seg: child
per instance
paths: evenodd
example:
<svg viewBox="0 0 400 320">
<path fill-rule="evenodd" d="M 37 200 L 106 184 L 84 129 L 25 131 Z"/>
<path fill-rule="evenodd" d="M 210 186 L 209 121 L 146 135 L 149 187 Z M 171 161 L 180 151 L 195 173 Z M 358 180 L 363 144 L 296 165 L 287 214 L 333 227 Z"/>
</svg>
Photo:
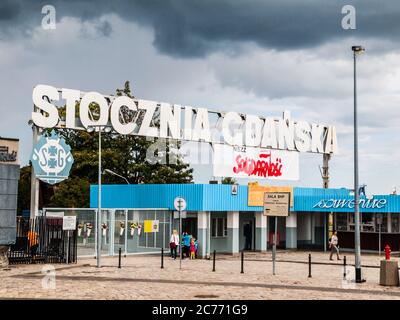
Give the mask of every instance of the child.
<svg viewBox="0 0 400 320">
<path fill-rule="evenodd" d="M 195 259 L 196 249 L 194 241 L 194 238 L 192 238 L 190 242 L 190 257 L 191 259 Z"/>
</svg>

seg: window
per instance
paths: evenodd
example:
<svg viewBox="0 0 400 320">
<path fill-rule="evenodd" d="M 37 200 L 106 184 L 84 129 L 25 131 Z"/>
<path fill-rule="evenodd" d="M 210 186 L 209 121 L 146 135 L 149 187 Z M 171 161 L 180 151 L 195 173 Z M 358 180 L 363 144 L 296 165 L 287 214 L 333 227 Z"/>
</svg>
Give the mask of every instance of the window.
<svg viewBox="0 0 400 320">
<path fill-rule="evenodd" d="M 383 232 L 388 232 L 388 222 L 387 213 L 379 213 L 375 214 L 375 231 L 378 232 L 379 232 L 378 215 L 381 215 L 382 219 L 382 222 L 380 228 L 381 228 L 380 231 Z"/>
<path fill-rule="evenodd" d="M 212 237 L 226 237 L 227 235 L 227 219 L 225 218 L 213 218 L 212 221 Z"/>
<path fill-rule="evenodd" d="M 336 230 L 339 231 L 347 231 L 347 213 L 337 213 L 336 216 Z"/>
<path fill-rule="evenodd" d="M 379 228 L 377 216 L 380 213 L 367 213 L 363 212 L 365 213 L 360 213 L 360 228 L 361 232 L 379 232 Z M 388 213 L 381 213 L 382 217 L 381 232 L 388 232 Z M 355 231 L 354 222 L 354 213 L 348 213 L 348 226 L 350 231 Z M 397 214 L 395 221 L 392 220 L 392 232 L 400 232 L 399 227 L 400 220 L 399 219 L 400 216 Z M 345 229 L 341 229 L 342 224 L 340 214 L 337 214 L 337 220 L 336 224 L 337 226 L 337 230 L 347 230 Z M 393 218 L 395 214 L 392 213 Z"/>
<path fill-rule="evenodd" d="M 362 213 L 361 216 L 361 231 L 366 232 L 374 232 L 374 213 Z"/>
<path fill-rule="evenodd" d="M 400 232 L 399 228 L 399 224 L 400 220 L 399 221 L 400 216 L 399 213 L 391 213 L 391 232 L 394 233 L 398 233 Z"/>
</svg>

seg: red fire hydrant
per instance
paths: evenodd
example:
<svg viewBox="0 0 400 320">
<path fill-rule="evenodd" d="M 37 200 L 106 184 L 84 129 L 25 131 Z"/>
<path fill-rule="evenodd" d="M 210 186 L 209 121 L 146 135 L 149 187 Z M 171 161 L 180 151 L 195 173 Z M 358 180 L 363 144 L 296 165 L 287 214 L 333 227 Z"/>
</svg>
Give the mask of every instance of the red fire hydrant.
<svg viewBox="0 0 400 320">
<path fill-rule="evenodd" d="M 390 260 L 390 258 L 391 250 L 389 245 L 386 245 L 384 250 L 385 252 L 385 258 L 386 260 Z"/>
</svg>

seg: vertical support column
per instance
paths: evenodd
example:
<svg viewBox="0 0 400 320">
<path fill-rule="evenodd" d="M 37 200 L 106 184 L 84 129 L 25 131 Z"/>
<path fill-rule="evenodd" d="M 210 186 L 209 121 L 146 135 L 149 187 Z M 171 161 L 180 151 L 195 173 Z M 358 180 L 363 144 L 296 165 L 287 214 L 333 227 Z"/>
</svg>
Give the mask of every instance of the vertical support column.
<svg viewBox="0 0 400 320">
<path fill-rule="evenodd" d="M 330 180 L 329 173 L 329 161 L 332 155 L 328 154 L 323 154 L 323 165 L 322 170 L 323 188 L 325 189 L 329 188 L 329 178 Z M 328 213 L 328 238 L 332 237 L 334 225 L 333 218 L 333 212 L 329 212 L 331 213 Z M 327 240 L 326 238 L 325 241 Z"/>
<path fill-rule="evenodd" d="M 207 212 L 201 211 L 197 213 L 198 221 L 197 226 L 198 224 L 197 236 L 199 245 L 198 246 L 198 257 L 204 258 L 208 257 L 207 256 L 208 239 L 207 234 L 208 216 Z"/>
<path fill-rule="evenodd" d="M 324 217 L 325 213 L 321 213 L 315 212 L 311 214 L 314 216 L 314 244 L 321 248 L 324 246 Z"/>
<path fill-rule="evenodd" d="M 114 256 L 115 254 L 115 246 L 114 248 L 115 240 L 115 209 L 111 210 L 109 210 L 110 217 L 109 222 L 110 225 L 109 230 L 109 254 L 110 256 Z"/>
<path fill-rule="evenodd" d="M 289 249 L 297 249 L 297 213 L 295 212 L 290 212 L 289 216 L 286 217 L 286 248 Z"/>
<path fill-rule="evenodd" d="M 255 213 L 256 221 L 256 239 L 255 250 L 260 251 L 266 251 L 267 247 L 267 218 L 268 217 L 264 216 L 263 212 L 257 212 Z"/>
<path fill-rule="evenodd" d="M 125 222 L 124 239 L 124 257 L 126 257 L 127 253 L 127 237 L 128 229 L 130 232 L 130 225 L 128 228 L 128 210 L 125 210 Z"/>
<path fill-rule="evenodd" d="M 315 224 L 315 214 L 312 212 L 310 212 L 310 221 L 311 237 L 311 244 L 314 245 L 315 243 L 315 232 L 314 228 Z"/>
<path fill-rule="evenodd" d="M 228 244 L 227 251 L 233 254 L 239 253 L 239 212 L 237 211 L 230 211 L 232 212 L 227 212 L 227 224 Z"/>
<path fill-rule="evenodd" d="M 31 184 L 30 197 L 31 195 L 30 202 L 30 217 L 31 219 L 35 218 L 36 215 L 38 215 L 39 199 L 39 181 L 36 177 L 34 170 L 32 165 L 31 170 Z M 32 128 L 33 132 L 33 140 L 32 150 L 37 141 L 38 141 L 39 129 L 34 124 Z M 34 112 L 36 107 L 34 105 Z"/>
</svg>

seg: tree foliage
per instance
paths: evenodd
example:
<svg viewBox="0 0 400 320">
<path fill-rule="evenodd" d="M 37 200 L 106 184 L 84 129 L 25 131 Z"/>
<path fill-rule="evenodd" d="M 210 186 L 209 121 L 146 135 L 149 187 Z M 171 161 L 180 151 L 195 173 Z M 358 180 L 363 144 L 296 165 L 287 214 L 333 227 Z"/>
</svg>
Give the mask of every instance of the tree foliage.
<svg viewBox="0 0 400 320">
<path fill-rule="evenodd" d="M 223 184 L 228 184 L 232 185 L 237 183 L 236 179 L 235 179 L 231 177 L 224 177 L 221 182 Z"/>
</svg>

